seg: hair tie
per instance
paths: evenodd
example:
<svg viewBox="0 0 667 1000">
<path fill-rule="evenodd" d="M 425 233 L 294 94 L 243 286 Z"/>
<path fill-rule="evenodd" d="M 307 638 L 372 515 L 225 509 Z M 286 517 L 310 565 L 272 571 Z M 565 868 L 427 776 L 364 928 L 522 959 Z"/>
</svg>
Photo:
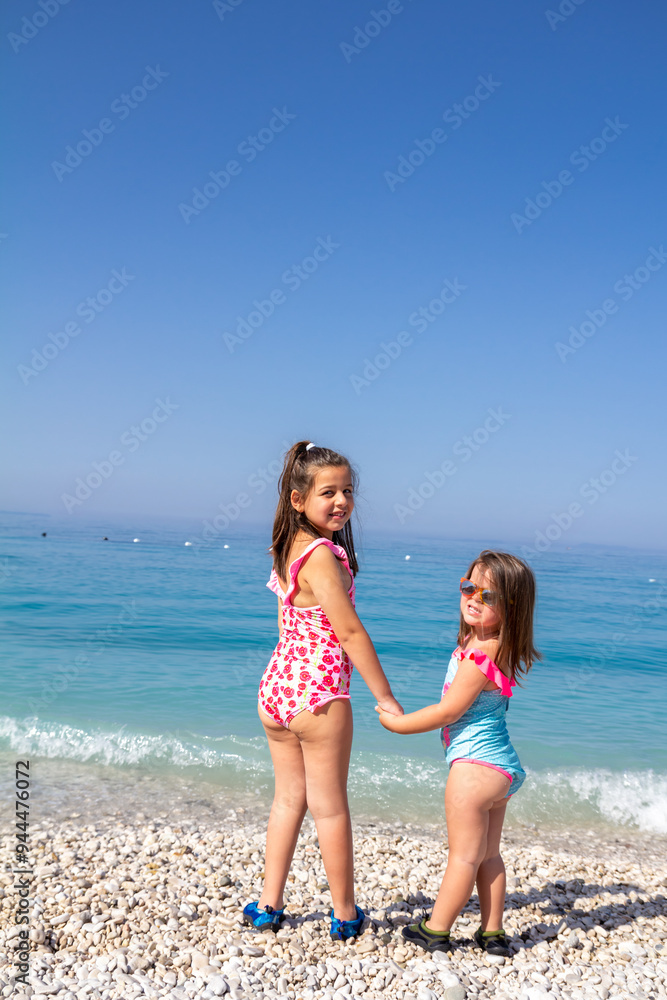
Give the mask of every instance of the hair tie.
<svg viewBox="0 0 667 1000">
<path fill-rule="evenodd" d="M 314 443 L 310 442 L 306 447 L 306 452 L 312 449 L 313 448 L 317 447 Z"/>
</svg>

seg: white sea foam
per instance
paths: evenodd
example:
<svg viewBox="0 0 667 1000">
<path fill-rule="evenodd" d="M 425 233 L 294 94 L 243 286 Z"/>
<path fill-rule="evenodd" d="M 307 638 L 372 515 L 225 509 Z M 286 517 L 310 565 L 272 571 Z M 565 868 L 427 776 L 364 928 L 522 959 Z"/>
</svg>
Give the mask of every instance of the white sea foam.
<svg viewBox="0 0 667 1000">
<path fill-rule="evenodd" d="M 552 827 L 596 825 L 636 829 L 644 832 L 667 833 L 667 776 L 649 769 L 618 772 L 597 768 L 529 771 L 527 779 L 519 793 L 512 799 L 508 814 L 510 821 Z M 350 789 L 361 801 L 375 795 L 375 803 L 384 815 L 391 815 L 392 808 L 402 815 L 433 820 L 444 819 L 443 797 L 446 769 L 439 762 L 410 758 L 376 757 L 371 763 L 365 755 L 351 767 Z"/>
<path fill-rule="evenodd" d="M 156 735 L 129 732 L 126 726 L 114 730 L 86 729 L 28 718 L 22 720 L 0 716 L 0 748 L 18 755 L 119 767 L 147 767 L 153 771 L 187 772 L 230 787 L 243 788 L 268 797 L 272 788 L 272 768 L 265 741 L 261 738 L 243 738 L 233 735 L 214 737 L 181 731 Z M 667 834 L 667 775 L 649 769 L 619 772 L 598 768 L 573 768 L 529 772 L 527 781 L 510 804 L 509 821 L 552 827 L 599 825 Z M 358 751 L 353 755 L 349 786 L 355 814 L 435 823 L 444 819 L 443 794 L 447 770 L 439 760 Z"/>
<path fill-rule="evenodd" d="M 533 822 L 565 822 L 569 817 L 573 822 L 602 821 L 612 826 L 633 827 L 645 832 L 667 833 L 667 775 L 655 772 L 651 769 L 619 772 L 598 768 L 585 769 L 581 768 L 530 773 L 530 778 L 516 799 L 515 810 L 518 817 Z"/>
<path fill-rule="evenodd" d="M 178 732 L 155 735 L 128 732 L 126 726 L 107 731 L 101 729 L 87 730 L 64 724 L 43 722 L 33 717 L 21 720 L 0 716 L 0 740 L 16 753 L 121 766 L 145 763 L 163 763 L 179 768 L 194 766 L 205 768 L 240 765 L 245 769 L 252 763 L 247 751 L 260 741 L 244 741 L 234 737 L 221 738 L 231 749 L 213 746 L 219 739 Z"/>
</svg>

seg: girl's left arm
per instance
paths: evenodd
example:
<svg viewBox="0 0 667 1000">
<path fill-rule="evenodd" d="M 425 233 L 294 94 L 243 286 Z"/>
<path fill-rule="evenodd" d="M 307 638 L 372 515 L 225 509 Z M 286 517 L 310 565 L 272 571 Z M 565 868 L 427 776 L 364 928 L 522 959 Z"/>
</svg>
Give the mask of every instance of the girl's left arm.
<svg viewBox="0 0 667 1000">
<path fill-rule="evenodd" d="M 462 659 L 452 683 L 441 701 L 414 712 L 399 716 L 390 715 L 376 707 L 382 725 L 390 731 L 402 734 L 412 734 L 428 732 L 442 728 L 459 719 L 472 704 L 488 682 L 488 678 L 483 674 L 471 659 Z"/>
</svg>

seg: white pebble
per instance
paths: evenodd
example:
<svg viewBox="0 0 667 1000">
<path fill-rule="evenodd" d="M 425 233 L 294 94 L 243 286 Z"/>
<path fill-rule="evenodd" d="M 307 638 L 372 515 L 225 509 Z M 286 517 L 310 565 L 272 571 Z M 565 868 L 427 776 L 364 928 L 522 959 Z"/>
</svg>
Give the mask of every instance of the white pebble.
<svg viewBox="0 0 667 1000">
<path fill-rule="evenodd" d="M 450 972 L 440 972 L 438 975 L 438 979 L 445 988 L 457 986 L 459 985 L 459 981 L 458 977 L 454 974 Z"/>
<path fill-rule="evenodd" d="M 460 983 L 455 986 L 451 986 L 445 989 L 443 996 L 445 1000 L 466 1000 L 466 990 Z"/>
<path fill-rule="evenodd" d="M 222 996 L 228 988 L 227 983 L 221 975 L 215 975 L 208 981 L 208 989 L 216 996 Z"/>
<path fill-rule="evenodd" d="M 549 995 L 547 991 L 541 987 L 535 986 L 522 991 L 518 1000 L 545 1000 Z"/>
</svg>

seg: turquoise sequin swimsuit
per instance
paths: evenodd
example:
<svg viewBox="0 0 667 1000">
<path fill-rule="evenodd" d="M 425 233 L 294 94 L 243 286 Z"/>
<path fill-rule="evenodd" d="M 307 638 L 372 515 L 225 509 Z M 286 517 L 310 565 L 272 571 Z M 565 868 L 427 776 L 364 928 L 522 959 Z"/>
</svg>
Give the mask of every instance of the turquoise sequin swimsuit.
<svg viewBox="0 0 667 1000">
<path fill-rule="evenodd" d="M 453 652 L 446 674 L 443 690 L 443 698 L 457 672 L 460 659 L 472 659 L 483 674 L 498 686 L 492 690 L 482 690 L 470 707 L 459 719 L 442 730 L 441 735 L 447 762 L 450 766 L 457 761 L 469 761 L 493 768 L 506 775 L 511 781 L 508 797 L 518 791 L 526 777 L 517 754 L 510 740 L 506 723 L 506 714 L 515 681 L 508 679 L 491 659 L 479 650 L 473 648 L 463 651 L 458 647 Z"/>
</svg>

